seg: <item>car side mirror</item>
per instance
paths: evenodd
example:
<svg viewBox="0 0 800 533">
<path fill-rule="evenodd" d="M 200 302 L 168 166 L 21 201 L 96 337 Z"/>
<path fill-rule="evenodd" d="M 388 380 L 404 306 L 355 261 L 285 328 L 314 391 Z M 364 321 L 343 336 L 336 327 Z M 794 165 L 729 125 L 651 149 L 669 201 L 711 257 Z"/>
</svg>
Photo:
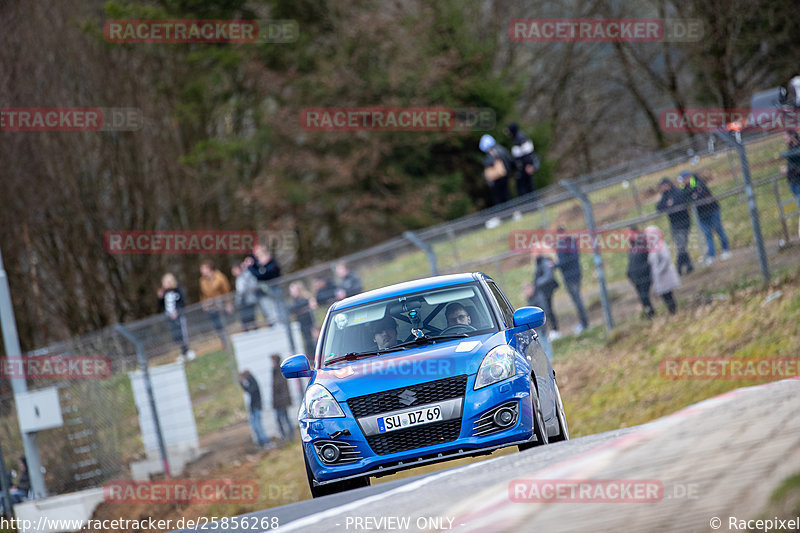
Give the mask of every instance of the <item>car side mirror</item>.
<svg viewBox="0 0 800 533">
<path fill-rule="evenodd" d="M 280 369 L 283 376 L 288 379 L 294 378 L 309 377 L 313 376 L 313 372 L 310 368 L 308 358 L 304 354 L 299 354 L 288 358 L 282 363 Z"/>
<path fill-rule="evenodd" d="M 541 308 L 532 306 L 526 306 L 518 309 L 513 313 L 513 321 L 515 327 L 520 327 L 537 328 L 545 324 L 546 320 L 545 313 Z"/>
</svg>

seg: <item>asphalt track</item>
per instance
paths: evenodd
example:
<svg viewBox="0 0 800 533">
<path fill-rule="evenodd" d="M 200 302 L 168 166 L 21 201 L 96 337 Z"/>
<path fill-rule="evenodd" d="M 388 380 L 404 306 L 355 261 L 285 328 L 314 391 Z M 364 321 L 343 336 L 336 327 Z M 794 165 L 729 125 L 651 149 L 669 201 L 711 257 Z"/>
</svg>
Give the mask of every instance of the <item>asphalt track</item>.
<svg viewBox="0 0 800 533">
<path fill-rule="evenodd" d="M 418 531 L 497 532 L 537 531 L 560 532 L 572 531 L 693 532 L 741 530 L 742 520 L 769 518 L 761 515 L 773 490 L 788 477 L 800 471 L 800 380 L 793 379 L 732 391 L 644 425 L 579 438 L 441 471 L 244 515 L 250 517 L 277 517 L 281 532 Z M 245 531 L 209 526 L 204 531 Z"/>
</svg>

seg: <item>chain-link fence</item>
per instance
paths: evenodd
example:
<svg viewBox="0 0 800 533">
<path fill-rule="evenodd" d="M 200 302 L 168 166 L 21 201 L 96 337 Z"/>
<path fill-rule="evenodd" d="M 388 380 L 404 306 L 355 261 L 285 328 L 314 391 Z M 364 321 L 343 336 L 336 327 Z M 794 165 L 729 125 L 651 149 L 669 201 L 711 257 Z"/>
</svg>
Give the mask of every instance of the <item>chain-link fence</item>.
<svg viewBox="0 0 800 533">
<path fill-rule="evenodd" d="M 740 158 L 733 147 L 697 138 L 643 160 L 574 180 L 572 190 L 558 183 L 500 206 L 398 238 L 340 259 L 279 277 L 263 286 L 256 302 L 246 304 L 233 293 L 219 299 L 210 308 L 208 303 L 185 306 L 177 323 L 163 313 L 124 325 L 139 343 L 147 368 L 155 369 L 181 361 L 199 439 L 247 420 L 232 339 L 246 330 L 256 328 L 284 336 L 287 348 L 282 352 L 312 352 L 319 325 L 330 302 L 340 297 L 346 272 L 336 267 L 341 261 L 359 278 L 363 291 L 440 272 L 483 271 L 496 279 L 516 307 L 529 302 L 524 286 L 533 281 L 536 253 L 514 246 L 513 234 L 522 231 L 586 231 L 590 212 L 599 233 L 653 225 L 660 228 L 672 252 L 672 262 L 678 260 L 669 220 L 670 210 L 655 209 L 665 191 L 661 183 L 666 177 L 679 189 L 676 178 L 683 169 L 705 181 L 717 202 L 731 257 L 723 263 L 720 238 L 716 235 L 717 261 L 707 267 L 702 260 L 709 254 L 698 216 L 703 209 L 702 198 L 687 203 L 690 225 L 685 248 L 697 273 L 682 277 L 686 291 L 677 290 L 678 304 L 709 295 L 709 275 L 717 282 L 762 276 L 750 212 L 757 208 L 764 247 L 771 267 L 796 261 L 796 254 L 788 245 L 797 242 L 797 207 L 781 168 L 786 145 L 779 135 L 759 135 L 745 140 L 755 204 L 749 204 Z M 112 478 L 130 477 L 132 464 L 149 458 L 140 423 L 144 403 L 137 396 L 134 374 L 142 368 L 135 345 L 113 327 L 30 352 L 27 356 L 63 355 L 108 357 L 112 371 L 101 379 L 29 380 L 29 389 L 58 386 L 64 425 L 39 434 L 39 445 L 50 494 L 100 486 Z M 642 310 L 627 275 L 629 254 L 620 249 L 601 249 L 596 256 L 593 248 L 578 254 L 582 275 L 580 288 L 591 326 L 609 325 L 605 311 L 617 322 L 638 317 Z M 0 430 L 7 456 L 18 456 L 22 450 L 12 398 L 0 398 Z M 560 290 L 552 303 L 567 332 L 580 321 L 567 291 Z M 264 358 L 275 350 L 264 346 Z"/>
</svg>

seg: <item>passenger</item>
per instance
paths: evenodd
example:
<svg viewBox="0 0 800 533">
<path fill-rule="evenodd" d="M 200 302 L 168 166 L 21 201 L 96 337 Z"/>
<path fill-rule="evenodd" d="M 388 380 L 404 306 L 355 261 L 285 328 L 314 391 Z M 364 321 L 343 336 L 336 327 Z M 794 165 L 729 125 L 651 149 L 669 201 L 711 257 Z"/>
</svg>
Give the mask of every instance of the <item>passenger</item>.
<svg viewBox="0 0 800 533">
<path fill-rule="evenodd" d="M 395 321 L 392 317 L 388 315 L 375 323 L 372 329 L 373 335 L 373 339 L 379 350 L 386 349 L 395 345 L 398 343 L 397 329 L 397 325 Z"/>
<path fill-rule="evenodd" d="M 446 307 L 445 314 L 447 321 L 447 327 L 458 325 L 471 325 L 471 316 L 462 304 L 455 302 L 456 303 L 451 303 Z"/>
</svg>

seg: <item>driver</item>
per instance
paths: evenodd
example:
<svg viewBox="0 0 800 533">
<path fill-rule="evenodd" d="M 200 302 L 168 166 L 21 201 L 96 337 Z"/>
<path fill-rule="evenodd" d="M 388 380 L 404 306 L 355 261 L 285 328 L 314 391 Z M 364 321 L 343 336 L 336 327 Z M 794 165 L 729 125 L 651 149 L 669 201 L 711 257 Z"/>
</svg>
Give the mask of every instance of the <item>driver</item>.
<svg viewBox="0 0 800 533">
<path fill-rule="evenodd" d="M 397 325 L 394 319 L 390 316 L 385 316 L 375 323 L 372 329 L 373 335 L 373 339 L 380 351 L 396 345 L 398 341 L 397 332 Z"/>
<path fill-rule="evenodd" d="M 445 314 L 447 322 L 447 327 L 458 325 L 471 325 L 471 317 L 464 306 L 459 303 L 450 303 L 445 310 Z"/>
</svg>

